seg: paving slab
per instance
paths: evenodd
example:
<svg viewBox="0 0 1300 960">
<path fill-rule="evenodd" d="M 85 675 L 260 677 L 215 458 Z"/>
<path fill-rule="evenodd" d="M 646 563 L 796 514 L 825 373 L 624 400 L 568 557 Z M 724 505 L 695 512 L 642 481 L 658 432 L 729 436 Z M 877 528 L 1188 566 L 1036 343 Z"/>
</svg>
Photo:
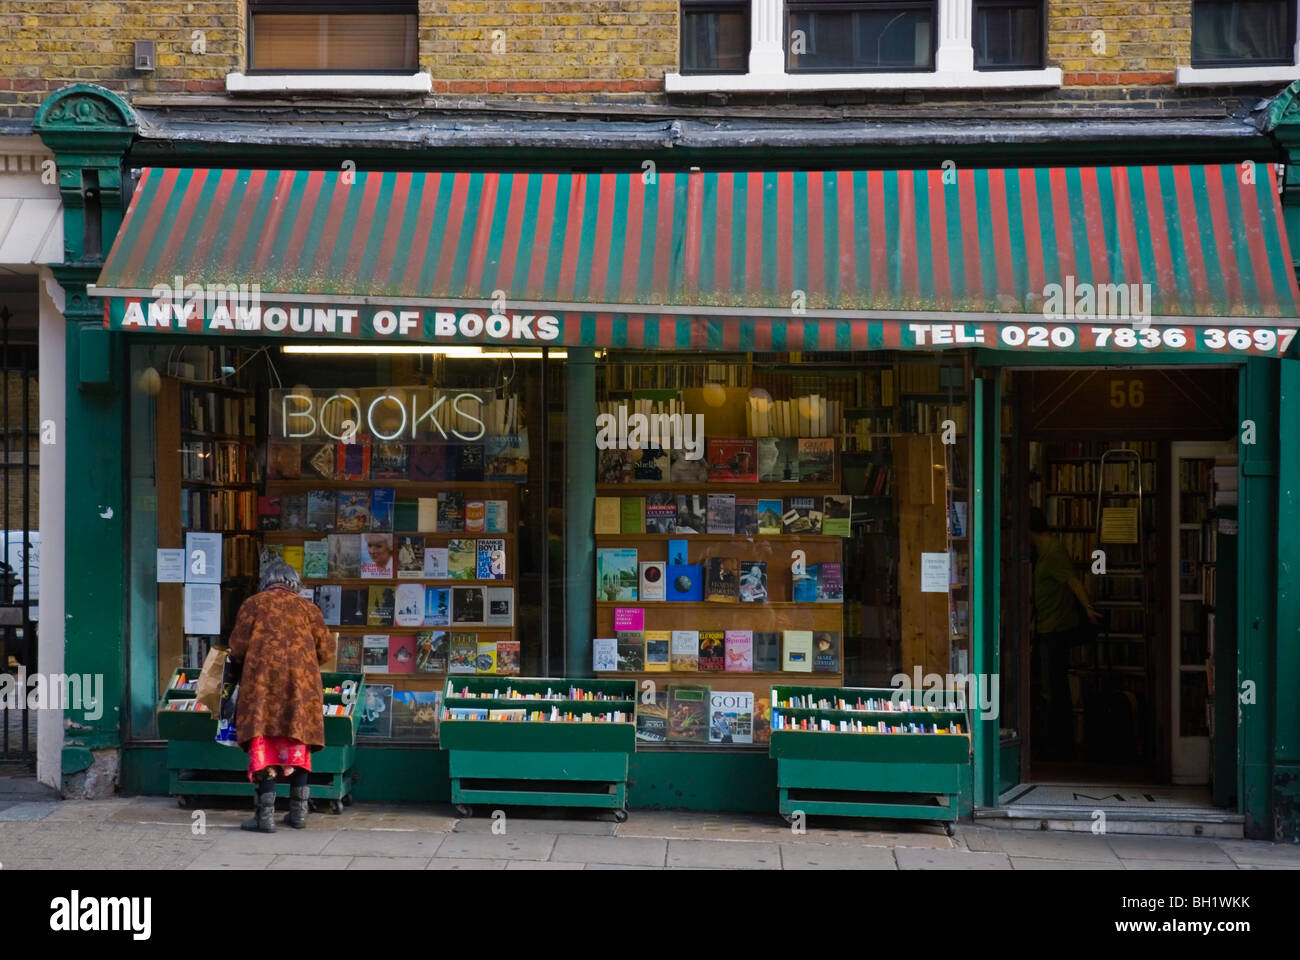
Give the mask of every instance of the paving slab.
<svg viewBox="0 0 1300 960">
<path fill-rule="evenodd" d="M 352 858 L 347 867 L 348 870 L 422 870 L 427 869 L 433 857 L 380 857 L 358 856 Z"/>
<path fill-rule="evenodd" d="M 1125 870 L 1234 870 L 1239 868 L 1230 861 L 1226 862 L 1196 862 L 1187 860 L 1145 859 L 1125 859 L 1121 861 Z"/>
<path fill-rule="evenodd" d="M 1077 861 L 1068 861 L 1057 859 L 1046 859 L 1030 857 L 1012 856 L 1010 860 L 1014 870 L 1062 870 L 1066 871 L 1085 870 L 1121 870 L 1125 868 L 1120 860 L 1109 861 L 1081 860 Z"/>
<path fill-rule="evenodd" d="M 1231 859 L 1218 843 L 1212 840 L 1180 837 L 1156 837 L 1132 835 L 1111 835 L 1106 838 L 1109 845 L 1121 859 L 1183 860 L 1200 863 L 1230 863 Z"/>
<path fill-rule="evenodd" d="M 426 869 L 433 870 L 470 870 L 505 869 L 507 861 L 502 860 L 433 857 Z"/>
<path fill-rule="evenodd" d="M 585 869 L 585 863 L 579 862 L 551 860 L 547 861 L 525 860 L 510 860 L 507 865 L 507 870 L 581 870 Z"/>
<path fill-rule="evenodd" d="M 1300 866 L 1300 844 L 1287 844 L 1258 841 L 1229 841 L 1219 840 L 1215 842 L 1235 863 L 1242 864 L 1280 866 Z"/>
<path fill-rule="evenodd" d="M 338 830 L 320 852 L 333 855 L 365 856 L 432 857 L 447 835 L 442 833 L 434 833 L 407 831 L 370 830 Z"/>
<path fill-rule="evenodd" d="M 268 869 L 277 870 L 338 870 L 347 868 L 354 858 L 346 856 L 327 856 L 292 854 L 276 855 L 271 862 Z"/>
<path fill-rule="evenodd" d="M 1106 837 L 1101 835 L 1045 832 L 1009 832 L 1000 839 L 1000 852 L 1013 856 L 1042 859 L 1055 859 L 1067 861 L 1096 861 L 1109 862 L 1118 867 L 1116 852 L 1108 845 Z"/>
<path fill-rule="evenodd" d="M 60 805 L 60 801 L 45 801 L 43 802 L 19 802 L 0 807 L 0 821 L 37 821 L 43 819 L 57 810 Z"/>
<path fill-rule="evenodd" d="M 698 867 L 708 869 L 781 869 L 780 845 L 772 843 L 747 841 L 695 840 L 671 839 L 668 844 L 666 865 L 670 867 Z"/>
<path fill-rule="evenodd" d="M 901 848 L 894 851 L 895 858 L 900 869 L 1011 869 L 1009 859 L 1005 854 L 972 852 L 957 850 L 929 850 L 913 848 Z"/>
<path fill-rule="evenodd" d="M 613 836 L 618 825 L 612 821 L 604 822 L 596 820 L 570 819 L 540 819 L 533 817 L 513 816 L 508 808 L 504 810 L 506 835 L 527 835 L 531 834 L 593 836 Z M 491 834 L 494 826 L 492 811 L 486 808 L 476 808 L 474 818 L 468 819 L 462 818 L 455 821 L 454 832 L 468 834 Z"/>
<path fill-rule="evenodd" d="M 625 864 L 592 863 L 586 863 L 584 869 L 591 870 L 661 870 L 666 869 L 662 866 L 637 865 Z"/>
<path fill-rule="evenodd" d="M 588 863 L 595 862 L 642 866 L 664 866 L 668 841 L 660 838 L 559 836 L 552 854 L 553 859 Z"/>
<path fill-rule="evenodd" d="M 268 869 L 275 856 L 270 853 L 259 854 L 234 852 L 230 853 L 217 853 L 205 852 L 188 864 L 186 868 L 191 870 L 206 869 Z"/>
<path fill-rule="evenodd" d="M 461 859 L 548 860 L 557 840 L 555 834 L 502 835 L 454 833 L 447 835 L 435 856 Z"/>
<path fill-rule="evenodd" d="M 865 846 L 846 846 L 826 844 L 796 843 L 785 843 L 780 846 L 783 869 L 855 869 L 898 870 L 892 851 L 885 847 Z"/>
<path fill-rule="evenodd" d="M 321 830 L 297 830 L 279 824 L 274 834 L 258 833 L 230 827 L 220 827 L 208 830 L 206 836 L 213 841 L 213 852 L 223 852 L 317 855 L 322 853 L 337 834 Z"/>
</svg>

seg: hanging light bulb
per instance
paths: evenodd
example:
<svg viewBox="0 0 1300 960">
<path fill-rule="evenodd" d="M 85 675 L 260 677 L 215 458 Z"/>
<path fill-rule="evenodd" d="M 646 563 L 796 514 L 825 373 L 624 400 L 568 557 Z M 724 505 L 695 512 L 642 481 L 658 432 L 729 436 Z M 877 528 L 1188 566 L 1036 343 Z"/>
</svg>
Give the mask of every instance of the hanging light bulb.
<svg viewBox="0 0 1300 960">
<path fill-rule="evenodd" d="M 715 383 L 705 384 L 702 393 L 703 399 L 706 404 L 711 407 L 720 407 L 724 405 L 726 401 L 726 392 L 724 387 Z"/>
<path fill-rule="evenodd" d="M 148 366 L 141 371 L 137 380 L 137 385 L 140 390 L 147 395 L 154 396 L 158 395 L 161 385 L 161 378 L 159 372 L 152 366 Z"/>
</svg>

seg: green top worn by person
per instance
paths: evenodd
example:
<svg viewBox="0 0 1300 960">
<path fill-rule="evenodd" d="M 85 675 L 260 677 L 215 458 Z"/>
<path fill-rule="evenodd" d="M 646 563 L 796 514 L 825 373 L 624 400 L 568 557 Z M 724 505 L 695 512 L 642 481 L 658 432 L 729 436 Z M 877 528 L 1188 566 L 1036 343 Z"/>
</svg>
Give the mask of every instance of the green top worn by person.
<svg viewBox="0 0 1300 960">
<path fill-rule="evenodd" d="M 1073 560 L 1063 545 L 1050 534 L 1045 518 L 1041 511 L 1036 509 L 1031 513 L 1030 538 L 1038 555 L 1033 570 L 1033 593 L 1037 635 L 1045 635 L 1073 631 L 1083 625 L 1084 614 L 1093 624 L 1103 619 L 1092 605 L 1082 581 L 1078 577 Z"/>
</svg>

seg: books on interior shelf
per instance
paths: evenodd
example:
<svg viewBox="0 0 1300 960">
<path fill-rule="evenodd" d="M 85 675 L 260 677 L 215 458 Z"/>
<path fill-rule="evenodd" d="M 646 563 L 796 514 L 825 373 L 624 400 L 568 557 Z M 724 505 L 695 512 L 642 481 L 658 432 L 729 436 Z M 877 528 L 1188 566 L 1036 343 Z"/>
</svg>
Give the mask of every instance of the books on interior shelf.
<svg viewBox="0 0 1300 960">
<path fill-rule="evenodd" d="M 391 732 L 393 738 L 406 738 L 430 740 L 436 737 L 442 696 L 442 691 L 429 691 L 395 690 L 392 695 L 392 715 Z"/>
<path fill-rule="evenodd" d="M 636 722 L 636 740 L 653 743 L 663 743 L 667 741 L 668 710 L 668 694 L 666 690 L 656 690 L 651 694 L 652 702 L 648 703 L 642 700 L 638 702 L 635 710 Z"/>
<path fill-rule="evenodd" d="M 334 529 L 336 514 L 337 499 L 334 491 L 326 490 L 309 490 L 307 494 L 306 507 L 306 528 L 315 531 L 330 531 Z"/>
<path fill-rule="evenodd" d="M 403 583 L 396 586 L 395 595 L 393 621 L 395 626 L 420 626 L 424 625 L 425 603 L 425 589 L 422 584 L 410 583 Z"/>
<path fill-rule="evenodd" d="M 488 587 L 486 591 L 487 612 L 485 622 L 489 626 L 514 626 L 514 587 Z"/>
<path fill-rule="evenodd" d="M 681 534 L 702 534 L 707 533 L 707 500 L 704 495 L 696 494 L 676 494 L 677 513 L 674 533 Z"/>
<path fill-rule="evenodd" d="M 453 538 L 447 541 L 448 573 L 449 579 L 460 580 L 469 580 L 474 579 L 477 572 L 477 540 Z"/>
<path fill-rule="evenodd" d="M 791 497 L 784 500 L 785 510 L 782 516 L 782 533 L 792 535 L 803 534 L 816 535 L 821 534 L 823 516 L 820 503 L 817 499 L 809 497 Z"/>
<path fill-rule="evenodd" d="M 753 634 L 753 670 L 760 672 L 776 672 L 782 670 L 781 651 L 781 637 L 778 632 L 756 631 Z"/>
<path fill-rule="evenodd" d="M 401 534 L 396 539 L 397 578 L 402 579 L 419 579 L 425 577 L 425 538 L 419 535 Z"/>
<path fill-rule="evenodd" d="M 325 584 L 315 588 L 313 592 L 313 601 L 321 611 L 324 622 L 328 625 L 340 625 L 340 611 L 342 596 L 342 588 L 338 585 Z"/>
<path fill-rule="evenodd" d="M 659 534 L 671 534 L 676 532 L 676 522 L 677 518 L 676 497 L 670 493 L 656 493 L 645 496 L 645 532 Z"/>
<path fill-rule="evenodd" d="M 478 638 L 476 633 L 453 632 L 449 634 L 448 674 L 469 674 L 476 673 L 476 661 L 478 653 Z"/>
<path fill-rule="evenodd" d="M 357 738 L 391 738 L 393 721 L 392 700 L 395 686 L 388 684 L 384 685 L 367 683 L 364 689 L 364 696 L 360 706 Z"/>
<path fill-rule="evenodd" d="M 838 561 L 823 561 L 811 566 L 816 569 L 815 576 L 817 587 L 816 602 L 843 602 L 842 564 Z"/>
<path fill-rule="evenodd" d="M 484 588 L 476 586 L 451 588 L 452 599 L 451 606 L 451 622 L 453 626 L 464 625 L 480 625 L 484 624 L 486 602 Z"/>
<path fill-rule="evenodd" d="M 424 550 L 423 578 L 428 579 L 450 579 L 449 562 L 449 548 L 445 546 L 431 546 L 426 543 Z"/>
<path fill-rule="evenodd" d="M 369 601 L 369 588 L 344 588 L 341 593 L 340 612 L 340 625 L 347 626 L 362 626 L 366 624 Z"/>
<path fill-rule="evenodd" d="M 450 588 L 444 587 L 425 587 L 424 626 L 449 626 L 451 622 L 450 617 Z"/>
<path fill-rule="evenodd" d="M 422 630 L 415 634 L 416 662 L 416 672 L 425 673 L 441 673 L 447 671 L 448 643 L 448 633 L 443 630 Z"/>
<path fill-rule="evenodd" d="M 852 496 L 835 494 L 823 496 L 822 521 L 821 531 L 822 535 L 847 537 L 851 535 Z"/>
<path fill-rule="evenodd" d="M 797 445 L 800 483 L 832 483 L 835 479 L 835 463 L 834 442 L 833 438 L 799 438 Z"/>
<path fill-rule="evenodd" d="M 330 534 L 327 538 L 328 549 L 327 564 L 328 576 L 332 579 L 355 579 L 361 576 L 361 536 L 356 534 Z"/>
<path fill-rule="evenodd" d="M 336 513 L 333 529 L 340 532 L 353 533 L 371 530 L 370 491 L 366 489 L 348 489 L 336 491 Z"/>
<path fill-rule="evenodd" d="M 782 519 L 784 512 L 782 501 L 777 499 L 760 499 L 757 503 L 757 531 L 759 535 L 780 535 L 783 531 L 783 523 Z"/>
<path fill-rule="evenodd" d="M 645 532 L 645 497 L 625 496 L 620 499 L 620 523 L 619 532 L 625 534 L 636 534 Z"/>
<path fill-rule="evenodd" d="M 755 498 L 737 497 L 735 501 L 734 518 L 734 533 L 739 536 L 750 537 L 758 534 L 758 500 Z"/>
<path fill-rule="evenodd" d="M 371 447 L 371 456 L 370 475 L 372 479 L 407 479 L 409 464 L 409 449 L 407 444 L 397 441 L 375 441 Z"/>
<path fill-rule="evenodd" d="M 497 649 L 495 640 L 478 639 L 476 645 L 475 670 L 476 674 L 495 674 L 497 670 Z"/>
<path fill-rule="evenodd" d="M 437 495 L 437 532 L 463 532 L 465 528 L 465 499 L 463 494 L 455 491 L 440 491 Z"/>
<path fill-rule="evenodd" d="M 767 566 L 766 561 L 740 561 L 740 568 L 738 594 L 740 602 L 766 602 L 768 597 L 767 580 Z"/>
<path fill-rule="evenodd" d="M 666 601 L 666 564 L 658 561 L 639 562 L 639 600 L 643 602 Z"/>
<path fill-rule="evenodd" d="M 702 630 L 698 632 L 699 642 L 699 647 L 697 669 L 701 671 L 725 671 L 725 632 L 718 630 Z"/>
<path fill-rule="evenodd" d="M 757 438 L 756 445 L 757 477 L 759 483 L 784 482 L 795 482 L 799 481 L 797 442 L 794 437 L 775 437 L 766 436 Z"/>
<path fill-rule="evenodd" d="M 364 673 L 387 673 L 389 661 L 388 648 L 389 634 L 368 634 L 363 636 L 363 655 L 362 668 Z"/>
<path fill-rule="evenodd" d="M 611 637 L 609 638 L 594 638 L 592 647 L 593 653 L 593 672 L 618 671 L 618 643 L 617 638 Z"/>
<path fill-rule="evenodd" d="M 384 533 L 367 533 L 361 535 L 361 579 L 390 579 L 394 577 L 393 535 Z"/>
<path fill-rule="evenodd" d="M 704 591 L 706 601 L 711 602 L 736 603 L 739 599 L 739 561 L 733 557 L 711 557 L 706 560 L 705 585 Z"/>
<path fill-rule="evenodd" d="M 508 533 L 509 509 L 508 500 L 489 500 L 485 502 L 484 517 L 484 532 L 493 533 Z"/>
<path fill-rule="evenodd" d="M 692 460 L 690 451 L 682 449 L 673 449 L 669 451 L 670 465 L 670 478 L 672 482 L 686 484 L 705 483 L 708 479 L 708 463 L 703 455 Z"/>
<path fill-rule="evenodd" d="M 597 496 L 595 506 L 595 517 L 594 532 L 598 535 L 609 535 L 621 533 L 620 517 L 621 499 L 617 497 Z"/>
<path fill-rule="evenodd" d="M 672 671 L 694 671 L 698 670 L 699 648 L 699 635 L 697 630 L 672 630 L 670 640 L 670 667 Z"/>
<path fill-rule="evenodd" d="M 336 671 L 346 673 L 354 673 L 363 672 L 363 641 L 361 637 L 355 635 L 339 634 L 336 650 Z"/>
<path fill-rule="evenodd" d="M 505 541 L 501 539 L 479 539 L 477 543 L 477 578 L 481 580 L 495 580 L 506 579 L 506 560 Z"/>
<path fill-rule="evenodd" d="M 329 541 L 325 540 L 309 540 L 304 542 L 302 546 L 302 569 L 301 573 L 303 579 L 325 579 L 329 574 Z"/>
<path fill-rule="evenodd" d="M 733 672 L 751 672 L 753 668 L 753 632 L 748 630 L 726 630 L 725 635 L 725 670 Z"/>
<path fill-rule="evenodd" d="M 706 533 L 711 534 L 732 535 L 736 534 L 736 497 L 731 494 L 708 494 L 706 502 Z"/>
<path fill-rule="evenodd" d="M 812 672 L 823 673 L 838 673 L 840 669 L 840 661 L 841 639 L 839 632 L 833 631 L 814 631 L 813 636 L 812 665 Z"/>
<path fill-rule="evenodd" d="M 668 672 L 670 667 L 671 631 L 645 631 L 645 672 Z"/>
<path fill-rule="evenodd" d="M 813 632 L 806 630 L 786 630 L 783 634 L 783 670 L 789 672 L 812 672 Z"/>
<path fill-rule="evenodd" d="M 730 438 L 720 437 L 709 437 L 706 444 L 707 469 L 709 482 L 757 483 L 759 479 L 757 445 L 753 437 Z"/>
<path fill-rule="evenodd" d="M 411 635 L 390 635 L 388 639 L 388 662 L 387 669 L 390 674 L 396 674 L 413 673 L 415 668 L 415 637 Z"/>
<path fill-rule="evenodd" d="M 703 600 L 703 566 L 698 564 L 670 564 L 666 568 L 666 597 L 667 601 L 686 602 L 699 602 Z"/>
<path fill-rule="evenodd" d="M 368 588 L 366 626 L 392 626 L 395 604 L 395 589 L 389 585 L 379 585 Z"/>
</svg>

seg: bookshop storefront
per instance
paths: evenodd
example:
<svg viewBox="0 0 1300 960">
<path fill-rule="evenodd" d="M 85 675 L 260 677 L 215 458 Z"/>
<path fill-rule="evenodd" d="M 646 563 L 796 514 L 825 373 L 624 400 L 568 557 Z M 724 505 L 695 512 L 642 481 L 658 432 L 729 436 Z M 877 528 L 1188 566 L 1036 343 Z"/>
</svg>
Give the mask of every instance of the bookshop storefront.
<svg viewBox="0 0 1300 960">
<path fill-rule="evenodd" d="M 774 810 L 776 776 L 766 748 L 773 730 L 799 720 L 771 701 L 772 686 L 886 686 L 973 675 L 970 720 L 949 729 L 971 738 L 970 777 L 962 803 L 993 807 L 1019 776 L 1019 729 L 1029 721 L 1020 682 L 1003 683 L 1004 658 L 1021 660 L 1005 589 L 1026 561 L 1004 545 L 1026 504 L 1008 441 L 1019 371 L 1077 368 L 1184 370 L 1192 383 L 1232 370 L 1238 419 L 1255 425 L 1236 460 L 1241 483 L 1237 669 L 1278 659 L 1278 481 L 1296 466 L 1279 440 L 1299 301 L 1274 179 L 1241 186 L 1232 166 L 641 174 L 145 169 L 92 294 L 99 297 L 126 437 L 127 542 L 121 703 L 125 778 L 136 789 L 160 790 L 157 698 L 179 669 L 192 668 L 227 631 L 259 568 L 277 555 L 301 571 L 306 592 L 340 635 L 339 666 L 365 671 L 369 687 L 357 772 L 360 799 L 445 800 L 446 762 L 435 748 L 440 694 L 458 673 L 635 679 L 641 689 L 630 805 Z M 1234 777 L 1268 777 L 1244 714 Z M 215 563 L 196 579 L 179 559 L 212 548 Z"/>
</svg>

